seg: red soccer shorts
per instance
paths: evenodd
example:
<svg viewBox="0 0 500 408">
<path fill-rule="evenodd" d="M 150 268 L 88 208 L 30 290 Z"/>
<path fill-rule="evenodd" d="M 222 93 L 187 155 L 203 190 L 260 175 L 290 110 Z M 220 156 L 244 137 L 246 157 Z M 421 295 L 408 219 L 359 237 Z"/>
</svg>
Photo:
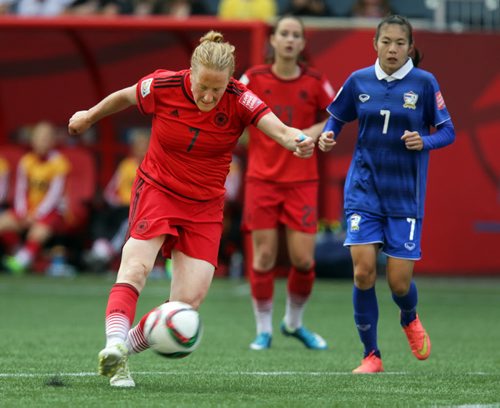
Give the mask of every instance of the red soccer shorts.
<svg viewBox="0 0 500 408">
<path fill-rule="evenodd" d="M 217 261 L 221 235 L 224 200 L 224 196 L 208 201 L 195 201 L 162 191 L 138 177 L 135 182 L 132 194 L 132 200 L 129 218 L 130 222 L 129 233 L 131 237 L 141 240 L 147 240 L 162 235 L 166 235 L 162 248 L 162 252 L 165 257 L 170 257 L 172 249 L 178 250 L 191 257 L 204 260 L 217 267 Z"/>
<path fill-rule="evenodd" d="M 254 179 L 246 179 L 243 221 L 246 230 L 271 229 L 277 228 L 281 223 L 291 229 L 313 234 L 317 232 L 317 217 L 318 181 L 287 183 L 281 183 L 271 182 Z"/>
</svg>

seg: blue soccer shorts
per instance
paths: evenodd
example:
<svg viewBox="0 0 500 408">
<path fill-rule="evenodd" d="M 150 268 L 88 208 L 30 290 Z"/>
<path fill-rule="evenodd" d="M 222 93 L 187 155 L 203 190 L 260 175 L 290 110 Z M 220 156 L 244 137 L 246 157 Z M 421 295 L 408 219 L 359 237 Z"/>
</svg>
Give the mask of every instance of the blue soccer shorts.
<svg viewBox="0 0 500 408">
<path fill-rule="evenodd" d="M 421 257 L 421 243 L 422 219 L 406 217 L 392 217 L 382 216 L 361 211 L 346 211 L 347 231 L 344 246 L 367 244 L 381 244 L 383 253 L 390 257 L 412 260 L 419 260 Z"/>
</svg>

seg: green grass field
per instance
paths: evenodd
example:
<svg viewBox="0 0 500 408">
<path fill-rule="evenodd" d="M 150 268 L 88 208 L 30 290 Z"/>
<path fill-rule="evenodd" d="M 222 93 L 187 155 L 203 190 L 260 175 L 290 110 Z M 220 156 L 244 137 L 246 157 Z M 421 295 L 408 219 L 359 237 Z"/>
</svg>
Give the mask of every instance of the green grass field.
<svg viewBox="0 0 500 408">
<path fill-rule="evenodd" d="M 186 359 L 168 360 L 148 351 L 131 358 L 130 367 L 137 384 L 136 389 L 111 389 L 107 379 L 96 374 L 97 354 L 104 344 L 104 311 L 112 278 L 84 276 L 73 279 L 54 279 L 36 276 L 17 278 L 1 275 L 0 280 L 0 407 L 371 407 L 500 407 L 500 280 L 488 279 L 481 280 L 417 278 L 420 302 L 419 312 L 432 340 L 433 352 L 429 360 L 422 362 L 413 358 L 398 322 L 398 312 L 382 279 L 377 286 L 380 309 L 379 340 L 386 372 L 382 374 L 354 376 L 349 372 L 360 363 L 362 350 L 352 318 L 351 282 L 346 280 L 318 281 L 305 316 L 306 325 L 323 335 L 331 347 L 326 351 L 308 351 L 294 339 L 285 338 L 276 330 L 284 310 L 285 282 L 281 280 L 276 283 L 273 348 L 258 353 L 247 348 L 255 333 L 248 286 L 244 281 L 217 279 L 200 311 L 205 329 L 201 348 Z M 168 280 L 150 280 L 139 301 L 138 317 L 168 296 Z"/>
</svg>

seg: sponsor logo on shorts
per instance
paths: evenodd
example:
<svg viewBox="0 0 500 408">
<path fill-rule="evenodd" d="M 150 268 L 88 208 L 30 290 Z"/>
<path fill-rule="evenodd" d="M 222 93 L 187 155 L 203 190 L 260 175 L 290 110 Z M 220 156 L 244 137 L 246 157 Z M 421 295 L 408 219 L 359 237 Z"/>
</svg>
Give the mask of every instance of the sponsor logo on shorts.
<svg viewBox="0 0 500 408">
<path fill-rule="evenodd" d="M 359 225 L 361 220 L 361 216 L 360 215 L 355 213 L 356 214 L 351 215 L 350 220 L 350 231 L 352 232 L 356 232 L 360 230 L 360 229 Z"/>
<path fill-rule="evenodd" d="M 141 220 L 136 224 L 135 231 L 136 233 L 141 234 L 145 232 L 149 229 L 150 225 L 148 220 Z"/>
<path fill-rule="evenodd" d="M 406 242 L 404 245 L 405 248 L 409 251 L 413 251 L 415 249 L 416 245 L 415 243 L 411 242 Z"/>
</svg>

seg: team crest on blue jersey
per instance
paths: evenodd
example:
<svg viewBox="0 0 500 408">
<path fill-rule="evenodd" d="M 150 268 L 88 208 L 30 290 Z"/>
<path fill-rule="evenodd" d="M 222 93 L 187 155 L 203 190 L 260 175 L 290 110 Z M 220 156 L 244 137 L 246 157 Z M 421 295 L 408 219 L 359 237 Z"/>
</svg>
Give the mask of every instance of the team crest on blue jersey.
<svg viewBox="0 0 500 408">
<path fill-rule="evenodd" d="M 355 232 L 359 231 L 360 227 L 359 226 L 361 220 L 361 216 L 360 215 L 355 213 L 356 214 L 352 214 L 350 218 L 350 230 L 351 232 Z"/>
<path fill-rule="evenodd" d="M 411 91 L 404 93 L 403 100 L 404 98 L 404 103 L 403 107 L 405 108 L 416 109 L 416 104 L 418 100 L 418 95 L 412 91 Z"/>
</svg>

